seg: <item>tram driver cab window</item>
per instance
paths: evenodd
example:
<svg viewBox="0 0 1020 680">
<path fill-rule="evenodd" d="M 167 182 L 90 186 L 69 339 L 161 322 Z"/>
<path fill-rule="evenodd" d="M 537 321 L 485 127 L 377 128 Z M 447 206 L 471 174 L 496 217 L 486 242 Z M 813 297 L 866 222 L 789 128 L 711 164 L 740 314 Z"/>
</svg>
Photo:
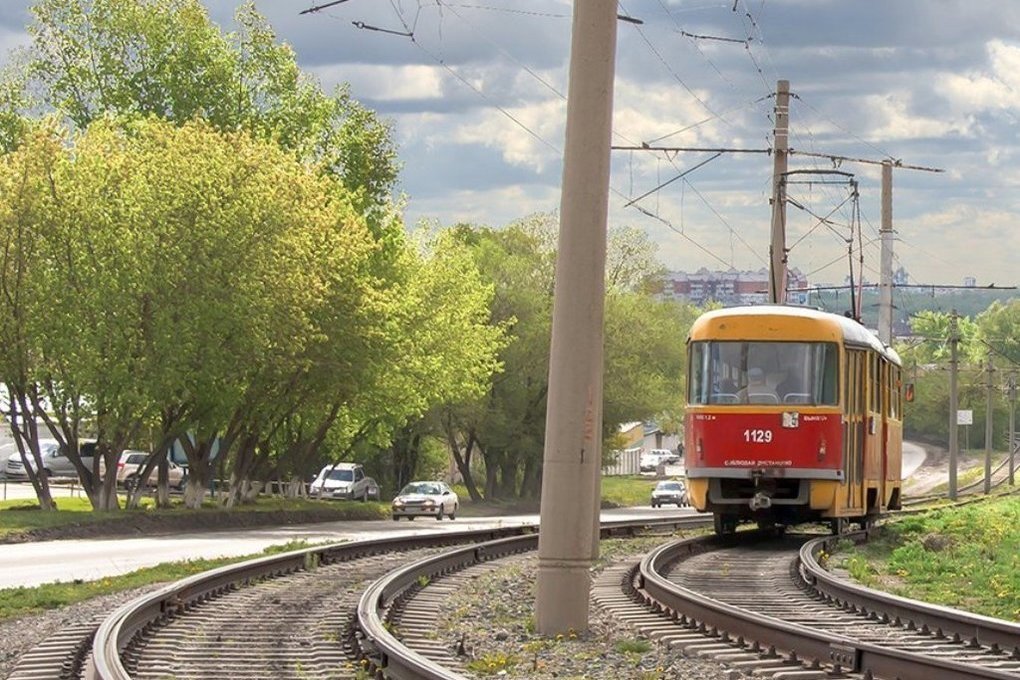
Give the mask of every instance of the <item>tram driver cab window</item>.
<svg viewBox="0 0 1020 680">
<path fill-rule="evenodd" d="M 777 404 L 781 402 L 775 389 L 768 384 L 764 370 L 757 367 L 748 368 L 747 374 L 748 384 L 741 392 L 741 400 L 744 403 L 757 404 Z"/>
</svg>

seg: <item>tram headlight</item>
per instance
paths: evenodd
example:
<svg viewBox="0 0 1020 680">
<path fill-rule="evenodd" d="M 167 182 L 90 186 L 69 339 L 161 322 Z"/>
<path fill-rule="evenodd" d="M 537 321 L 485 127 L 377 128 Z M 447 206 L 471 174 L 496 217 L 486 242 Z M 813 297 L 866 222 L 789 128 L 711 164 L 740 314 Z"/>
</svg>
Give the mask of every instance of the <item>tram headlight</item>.
<svg viewBox="0 0 1020 680">
<path fill-rule="evenodd" d="M 704 454 L 703 441 L 699 436 L 696 441 L 696 452 L 700 460 L 704 460 Z"/>
<path fill-rule="evenodd" d="M 824 439 L 820 441 L 818 452 L 818 461 L 824 460 L 826 455 L 826 445 Z"/>
</svg>

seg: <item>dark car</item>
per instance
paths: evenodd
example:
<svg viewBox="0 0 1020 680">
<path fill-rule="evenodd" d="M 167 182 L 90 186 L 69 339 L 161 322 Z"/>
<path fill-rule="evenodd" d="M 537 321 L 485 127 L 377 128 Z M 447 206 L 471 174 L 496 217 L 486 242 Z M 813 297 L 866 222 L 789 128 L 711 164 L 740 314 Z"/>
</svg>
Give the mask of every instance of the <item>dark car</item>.
<svg viewBox="0 0 1020 680">
<path fill-rule="evenodd" d="M 668 480 L 659 482 L 656 486 L 651 495 L 651 507 L 659 507 L 663 505 L 674 504 L 678 507 L 685 507 L 689 505 L 685 484 L 679 481 Z"/>
</svg>

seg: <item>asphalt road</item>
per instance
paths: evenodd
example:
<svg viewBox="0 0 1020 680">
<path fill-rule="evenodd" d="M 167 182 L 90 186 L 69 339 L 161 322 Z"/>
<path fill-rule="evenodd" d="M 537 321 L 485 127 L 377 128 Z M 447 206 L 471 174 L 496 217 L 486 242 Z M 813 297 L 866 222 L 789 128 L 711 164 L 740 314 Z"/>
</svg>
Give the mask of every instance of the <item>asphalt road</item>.
<svg viewBox="0 0 1020 680">
<path fill-rule="evenodd" d="M 54 581 L 93 580 L 167 562 L 195 559 L 255 554 L 267 547 L 295 540 L 314 542 L 336 542 L 437 532 L 450 532 L 499 526 L 513 526 L 538 523 L 538 514 L 487 518 L 462 518 L 439 521 L 422 517 L 414 521 L 353 521 L 322 523 L 309 525 L 122 539 L 65 540 L 3 545 L 0 551 L 0 588 L 37 585 Z M 664 516 L 693 513 L 691 509 L 664 508 L 656 509 L 647 507 L 610 510 L 602 513 L 602 520 Z"/>
<path fill-rule="evenodd" d="M 461 518 L 441 522 L 424 518 L 414 521 L 352 521 L 207 533 L 192 533 L 153 537 L 108 539 L 67 540 L 5 545 L 0 550 L 0 587 L 31 586 L 54 581 L 93 580 L 171 561 L 254 554 L 267 547 L 295 540 L 314 542 L 336 542 L 380 537 L 538 523 L 539 515 L 533 514 L 490 518 Z M 694 510 L 671 507 L 654 509 L 647 506 L 602 511 L 602 520 L 692 514 Z M 920 446 L 904 442 L 903 478 L 907 477 L 924 462 L 925 452 Z M 7 497 L 34 497 L 30 485 L 6 484 Z M 667 466 L 668 476 L 682 474 L 683 466 Z M 0 481 L 0 497 L 5 492 Z"/>
</svg>

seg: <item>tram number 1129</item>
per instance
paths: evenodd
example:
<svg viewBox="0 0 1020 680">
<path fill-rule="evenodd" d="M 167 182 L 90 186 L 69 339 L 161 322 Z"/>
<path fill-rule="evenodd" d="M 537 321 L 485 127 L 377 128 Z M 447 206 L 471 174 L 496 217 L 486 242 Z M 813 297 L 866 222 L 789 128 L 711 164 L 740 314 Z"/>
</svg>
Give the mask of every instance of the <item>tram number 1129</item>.
<svg viewBox="0 0 1020 680">
<path fill-rule="evenodd" d="M 771 430 L 763 429 L 744 429 L 743 436 L 746 443 L 771 443 L 773 439 L 773 433 Z"/>
</svg>

